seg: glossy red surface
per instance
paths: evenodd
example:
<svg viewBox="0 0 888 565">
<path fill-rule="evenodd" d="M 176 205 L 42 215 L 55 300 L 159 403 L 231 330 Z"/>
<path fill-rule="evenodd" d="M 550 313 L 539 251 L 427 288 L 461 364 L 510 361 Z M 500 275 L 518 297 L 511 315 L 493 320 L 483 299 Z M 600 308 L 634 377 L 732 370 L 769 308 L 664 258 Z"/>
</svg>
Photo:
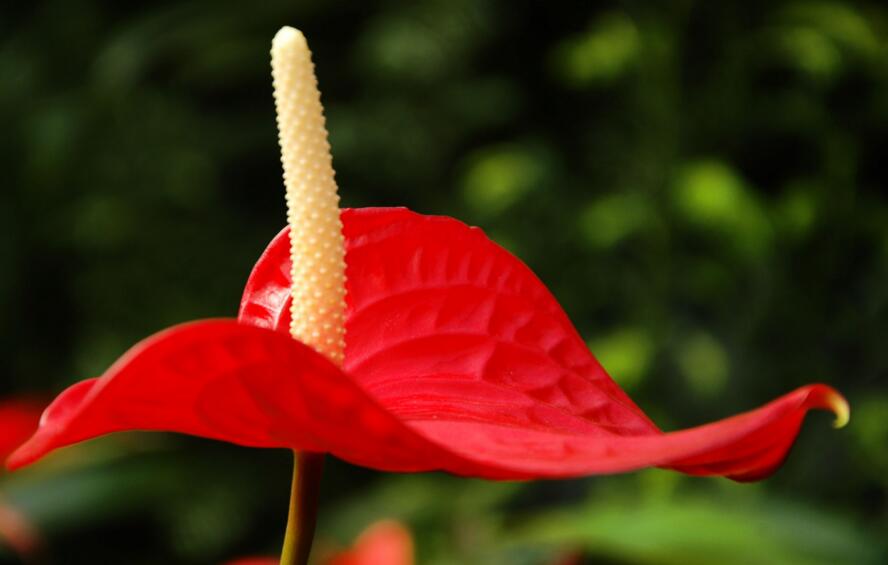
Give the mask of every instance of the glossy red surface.
<svg viewBox="0 0 888 565">
<path fill-rule="evenodd" d="M 840 410 L 844 399 L 827 385 L 812 385 L 798 389 L 756 410 L 689 430 L 663 434 L 602 369 L 549 291 L 524 264 L 475 229 L 450 218 L 425 216 L 402 209 L 361 209 L 342 212 L 347 249 L 347 289 L 346 358 L 342 371 L 288 336 L 290 269 L 287 231 L 281 232 L 262 255 L 246 285 L 238 322 L 220 320 L 189 323 L 160 333 L 135 346 L 100 378 L 68 388 L 49 408 L 38 433 L 8 461 L 13 468 L 32 462 L 55 448 L 114 431 L 133 429 L 178 431 L 252 446 L 327 452 L 357 464 L 389 471 L 445 470 L 457 474 L 496 479 L 524 479 L 622 472 L 649 466 L 662 466 L 697 475 L 723 475 L 739 480 L 755 480 L 774 472 L 786 455 L 809 408 Z"/>
<path fill-rule="evenodd" d="M 0 457 L 5 458 L 34 433 L 37 428 L 45 403 L 29 398 L 10 398 L 0 402 Z"/>
</svg>

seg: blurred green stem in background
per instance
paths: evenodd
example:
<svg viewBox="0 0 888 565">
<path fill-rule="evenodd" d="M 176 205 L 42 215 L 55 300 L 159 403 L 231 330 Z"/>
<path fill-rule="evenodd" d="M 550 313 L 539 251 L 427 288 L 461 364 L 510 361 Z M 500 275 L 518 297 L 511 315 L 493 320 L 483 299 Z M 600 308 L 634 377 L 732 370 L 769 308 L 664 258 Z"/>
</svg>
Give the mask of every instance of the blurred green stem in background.
<svg viewBox="0 0 888 565">
<path fill-rule="evenodd" d="M 324 455 L 316 453 L 294 452 L 294 467 L 287 527 L 280 561 L 281 565 L 307 565 L 314 537 L 324 459 Z"/>
</svg>

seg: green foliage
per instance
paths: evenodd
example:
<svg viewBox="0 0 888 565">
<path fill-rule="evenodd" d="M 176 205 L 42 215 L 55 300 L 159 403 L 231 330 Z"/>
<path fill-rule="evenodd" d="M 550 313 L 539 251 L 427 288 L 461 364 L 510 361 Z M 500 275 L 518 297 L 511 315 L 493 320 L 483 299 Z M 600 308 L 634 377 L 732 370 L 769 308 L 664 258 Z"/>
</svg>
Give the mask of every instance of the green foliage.
<svg viewBox="0 0 888 565">
<path fill-rule="evenodd" d="M 475 214 L 483 217 L 497 215 L 505 211 L 539 185 L 546 168 L 545 158 L 525 145 L 486 147 L 471 157 L 463 180 L 463 195 L 467 205 Z"/>
<path fill-rule="evenodd" d="M 564 81 L 572 84 L 577 87 L 587 86 L 600 82 L 612 81 L 629 69 L 639 56 L 640 49 L 638 31 L 632 20 L 622 13 L 613 13 L 599 16 L 586 32 L 563 40 L 556 48 L 552 57 L 553 64 Z"/>
<path fill-rule="evenodd" d="M 770 242 L 770 224 L 765 212 L 752 193 L 726 164 L 714 161 L 688 163 L 680 172 L 673 188 L 673 197 L 678 216 L 693 226 L 699 228 L 704 236 L 710 233 L 721 235 L 742 253 L 756 258 L 769 250 Z"/>
<path fill-rule="evenodd" d="M 637 388 L 649 369 L 655 349 L 654 339 L 642 328 L 632 327 L 623 327 L 607 335 L 596 338 L 589 342 L 590 349 L 595 352 L 599 360 L 605 368 L 617 381 L 624 390 L 631 391 Z"/>
<path fill-rule="evenodd" d="M 699 396 L 711 399 L 723 391 L 730 369 L 730 363 L 726 352 L 719 342 L 709 334 L 700 332 L 689 336 L 682 341 L 677 349 L 677 362 L 682 375 L 686 378 L 689 389 Z"/>
<path fill-rule="evenodd" d="M 712 499 L 682 496 L 663 501 L 640 501 L 631 496 L 611 497 L 588 503 L 580 509 L 573 508 L 537 518 L 527 526 L 527 534 L 519 537 L 527 543 L 585 548 L 590 554 L 630 563 L 665 565 L 744 565 L 752 563 L 767 565 L 860 565 L 878 563 L 878 554 L 871 546 L 872 540 L 855 528 L 838 519 L 811 508 L 774 501 L 754 504 L 733 500 L 727 506 Z"/>
</svg>

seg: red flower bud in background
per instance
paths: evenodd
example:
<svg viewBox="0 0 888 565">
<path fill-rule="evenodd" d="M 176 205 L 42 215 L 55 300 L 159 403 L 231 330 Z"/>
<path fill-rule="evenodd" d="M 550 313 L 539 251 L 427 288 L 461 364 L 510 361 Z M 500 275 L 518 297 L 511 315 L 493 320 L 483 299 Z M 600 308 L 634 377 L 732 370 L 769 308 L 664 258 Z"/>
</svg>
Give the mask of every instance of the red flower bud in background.
<svg viewBox="0 0 888 565">
<path fill-rule="evenodd" d="M 356 540 L 353 546 L 347 550 L 336 553 L 320 561 L 323 565 L 413 565 L 414 561 L 413 541 L 409 531 L 402 525 L 393 521 L 380 521 L 368 527 Z M 227 565 L 279 565 L 280 561 L 276 558 L 247 558 L 227 563 Z"/>
<path fill-rule="evenodd" d="M 0 401 L 0 456 L 6 457 L 35 432 L 45 404 L 33 398 L 12 398 Z M 40 536 L 31 523 L 17 508 L 9 504 L 0 496 L 0 543 L 6 544 L 18 555 L 23 557 L 34 553 L 40 544 Z"/>
</svg>

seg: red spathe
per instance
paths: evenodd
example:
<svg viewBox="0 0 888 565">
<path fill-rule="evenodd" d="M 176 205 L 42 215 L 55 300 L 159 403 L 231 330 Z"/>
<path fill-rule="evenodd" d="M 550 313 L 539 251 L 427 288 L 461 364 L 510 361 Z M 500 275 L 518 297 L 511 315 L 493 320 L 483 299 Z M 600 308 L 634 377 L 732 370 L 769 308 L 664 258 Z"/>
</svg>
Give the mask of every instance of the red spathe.
<svg viewBox="0 0 888 565">
<path fill-rule="evenodd" d="M 680 432 L 662 433 L 602 369 L 549 291 L 525 265 L 476 229 L 449 218 L 420 215 L 404 209 L 355 209 L 342 212 L 347 251 L 346 359 L 342 370 L 289 336 L 290 264 L 287 230 L 270 243 L 247 282 L 238 320 L 199 321 L 167 329 L 134 346 L 99 379 L 84 381 L 63 392 L 47 410 L 38 432 L 9 459 L 10 468 L 31 463 L 54 449 L 111 432 L 134 429 L 176 431 L 252 446 L 327 452 L 358 465 L 391 471 L 443 470 L 462 475 L 496 479 L 529 479 L 623 472 L 654 465 L 697 475 L 722 475 L 738 480 L 757 480 L 770 474 L 782 463 L 809 408 L 831 409 L 842 417 L 847 410 L 846 402 L 833 388 L 818 384 L 803 387 L 751 412 Z"/>
</svg>

